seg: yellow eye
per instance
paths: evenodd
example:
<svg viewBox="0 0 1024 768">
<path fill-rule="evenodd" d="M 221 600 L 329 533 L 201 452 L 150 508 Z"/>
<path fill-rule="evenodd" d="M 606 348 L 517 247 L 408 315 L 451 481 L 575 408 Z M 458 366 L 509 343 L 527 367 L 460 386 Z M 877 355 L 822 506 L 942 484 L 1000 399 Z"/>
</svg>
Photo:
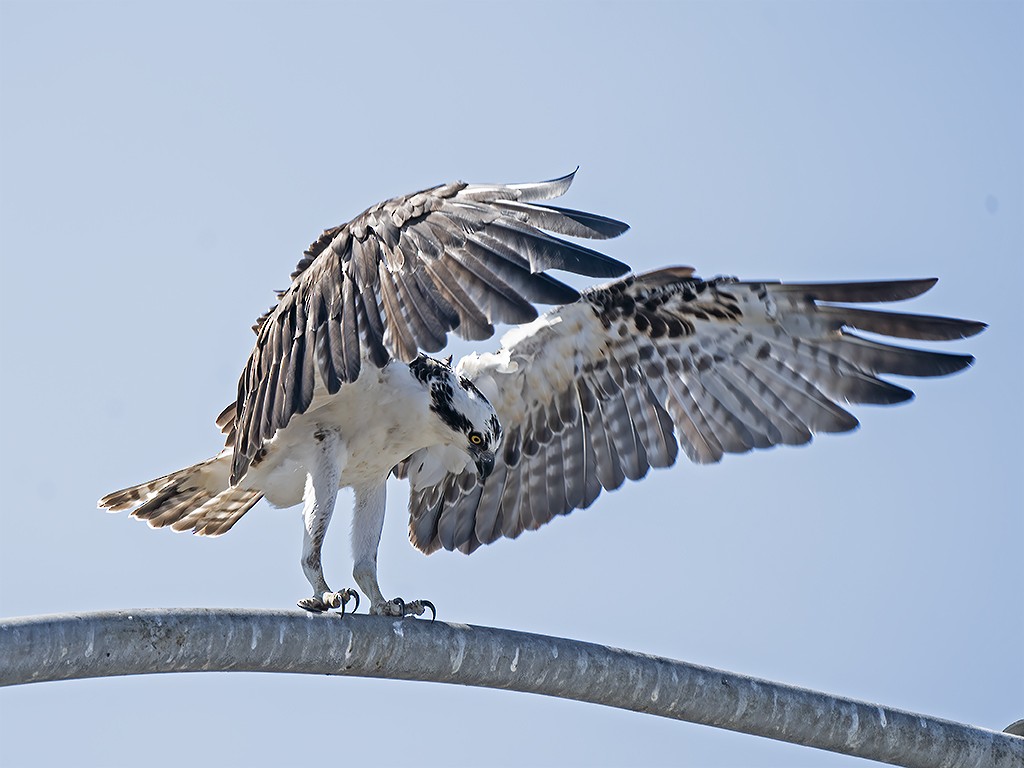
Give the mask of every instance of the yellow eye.
<svg viewBox="0 0 1024 768">
<path fill-rule="evenodd" d="M 472 431 L 469 436 L 470 441 L 475 445 L 479 445 L 482 444 L 483 440 L 482 436 L 478 433 Z"/>
</svg>

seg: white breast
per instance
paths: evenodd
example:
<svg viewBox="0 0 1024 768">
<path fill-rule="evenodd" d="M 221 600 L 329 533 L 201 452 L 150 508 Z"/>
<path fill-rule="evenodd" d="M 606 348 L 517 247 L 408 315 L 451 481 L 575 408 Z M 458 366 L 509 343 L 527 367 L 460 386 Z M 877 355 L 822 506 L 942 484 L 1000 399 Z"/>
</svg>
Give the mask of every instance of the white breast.
<svg viewBox="0 0 1024 768">
<path fill-rule="evenodd" d="M 288 426 L 265 444 L 267 454 L 250 469 L 244 484 L 262 490 L 270 503 L 281 508 L 301 503 L 308 468 L 312 462 L 316 431 L 322 429 L 337 429 L 341 435 L 340 488 L 379 483 L 395 465 L 417 450 L 450 440 L 453 434 L 430 412 L 428 391 L 409 371 L 407 365 L 394 360 L 382 369 L 365 364 L 358 380 L 343 387 L 333 396 L 318 382 L 311 407 L 303 414 L 293 417 Z"/>
</svg>

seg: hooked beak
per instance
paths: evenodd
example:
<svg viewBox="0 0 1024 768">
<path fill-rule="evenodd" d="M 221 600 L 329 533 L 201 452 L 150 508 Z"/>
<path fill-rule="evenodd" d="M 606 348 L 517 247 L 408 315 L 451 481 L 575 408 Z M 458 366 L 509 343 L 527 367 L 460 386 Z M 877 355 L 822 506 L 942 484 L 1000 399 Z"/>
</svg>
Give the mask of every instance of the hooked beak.
<svg viewBox="0 0 1024 768">
<path fill-rule="evenodd" d="M 484 481 L 491 474 L 494 468 L 495 460 L 494 452 L 489 450 L 480 452 L 476 458 L 475 462 L 478 472 L 479 480 Z"/>
</svg>

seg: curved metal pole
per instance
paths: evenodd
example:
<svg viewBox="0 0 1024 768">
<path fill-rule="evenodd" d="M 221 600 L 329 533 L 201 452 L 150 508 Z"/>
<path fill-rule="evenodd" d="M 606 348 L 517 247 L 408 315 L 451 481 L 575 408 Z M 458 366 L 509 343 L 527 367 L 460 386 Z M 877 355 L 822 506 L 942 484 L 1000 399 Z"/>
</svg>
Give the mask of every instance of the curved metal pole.
<svg viewBox="0 0 1024 768">
<path fill-rule="evenodd" d="M 513 690 L 584 701 L 703 724 L 913 768 L 1024 767 L 1024 738 L 686 663 L 582 642 L 486 627 L 364 616 L 317 615 L 295 612 L 190 609 L 125 611 L 0 619 L 0 685 L 107 676 L 193 671 L 251 671 L 341 675 L 428 681 Z"/>
</svg>

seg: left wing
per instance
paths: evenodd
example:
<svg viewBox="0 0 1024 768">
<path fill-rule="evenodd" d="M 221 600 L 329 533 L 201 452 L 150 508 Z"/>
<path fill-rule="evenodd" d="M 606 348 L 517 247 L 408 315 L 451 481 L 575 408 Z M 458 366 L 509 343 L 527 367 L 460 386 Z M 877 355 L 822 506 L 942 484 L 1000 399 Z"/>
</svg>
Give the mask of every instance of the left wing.
<svg viewBox="0 0 1024 768">
<path fill-rule="evenodd" d="M 457 366 L 492 401 L 506 433 L 492 474 L 482 486 L 474 472 L 446 473 L 440 481 L 410 471 L 410 537 L 415 546 L 428 553 L 440 548 L 471 553 L 480 545 L 535 529 L 558 515 L 589 506 L 602 491 L 645 476 L 649 468 L 674 465 L 679 446 L 694 463 L 718 462 L 724 454 L 810 441 L 814 432 L 844 432 L 859 422 L 840 403 L 891 404 L 911 399 L 913 392 L 879 378 L 878 374 L 939 377 L 971 365 L 973 357 L 890 346 L 855 335 L 849 329 L 905 339 L 949 340 L 971 336 L 986 327 L 978 322 L 850 307 L 846 303 L 897 301 L 914 297 L 933 287 L 935 279 L 852 283 L 793 284 L 695 278 L 689 268 L 677 267 L 626 278 L 584 293 L 580 299 L 505 334 L 499 353 L 467 356 Z"/>
<path fill-rule="evenodd" d="M 577 291 L 544 273 L 554 269 L 607 279 L 627 272 L 627 265 L 555 235 L 595 239 L 614 238 L 629 228 L 624 223 L 594 214 L 539 203 L 565 194 L 575 174 L 544 182 L 506 185 L 479 185 L 454 182 L 378 203 L 347 223 L 326 231 L 308 248 L 292 275 L 292 285 L 280 294 L 278 304 L 256 322 L 257 341 L 239 381 L 236 402 L 217 418 L 233 449 L 231 483 L 236 484 L 265 445 L 296 416 L 309 408 L 318 382 L 331 394 L 355 380 L 366 363 L 381 368 L 393 357 L 409 363 L 420 350 L 440 351 L 452 331 L 465 338 L 484 339 L 493 334 L 493 322 L 522 323 L 538 317 L 533 303 L 559 304 L 579 298 Z"/>
</svg>

